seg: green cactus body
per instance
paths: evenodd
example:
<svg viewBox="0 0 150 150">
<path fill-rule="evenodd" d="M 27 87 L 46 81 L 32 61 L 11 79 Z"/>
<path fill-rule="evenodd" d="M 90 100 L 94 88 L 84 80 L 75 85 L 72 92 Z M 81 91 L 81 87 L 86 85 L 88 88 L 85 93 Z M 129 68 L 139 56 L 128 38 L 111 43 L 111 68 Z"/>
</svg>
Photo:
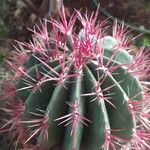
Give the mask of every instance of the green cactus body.
<svg viewBox="0 0 150 150">
<path fill-rule="evenodd" d="M 55 85 L 55 81 L 48 81 L 42 84 L 40 88 L 41 90 L 37 89 L 36 91 L 26 92 L 23 90 L 21 90 L 24 99 L 24 93 L 29 95 L 25 97 L 25 109 L 23 117 L 27 121 L 37 118 L 30 113 L 32 112 L 37 113 L 38 109 L 41 110 L 45 110 L 45 115 L 47 115 L 49 119 L 48 124 L 48 146 L 52 147 L 58 143 L 62 143 L 62 149 L 66 150 L 91 149 L 96 150 L 104 148 L 105 138 L 105 133 L 108 129 L 112 134 L 125 140 L 125 141 L 131 139 L 133 132 L 134 126 L 134 122 L 131 114 L 128 108 L 128 100 L 142 90 L 139 81 L 134 77 L 127 73 L 126 70 L 121 67 L 115 70 L 116 74 L 113 75 L 106 71 L 102 69 L 97 69 L 97 61 L 92 60 L 88 63 L 81 69 L 82 71 L 79 76 L 71 78 L 68 84 L 65 78 L 64 85 Z M 68 107 L 66 102 L 78 105 L 77 112 L 79 115 L 84 116 L 89 120 L 88 127 L 84 127 L 82 122 L 78 116 L 74 128 L 72 123 L 65 127 L 57 125 L 59 124 L 56 122 L 60 120 L 56 118 L 59 118 L 73 112 L 75 110 Z M 124 58 L 129 57 L 131 60 L 131 56 L 123 50 L 119 54 L 114 60 L 110 60 L 112 49 L 106 50 L 106 53 L 103 58 L 104 65 L 105 67 L 109 61 L 109 66 L 116 66 L 123 63 Z M 33 66 L 29 68 L 29 74 L 33 79 L 36 72 L 36 68 L 43 73 L 51 74 L 48 72 L 43 72 L 46 70 L 46 66 L 42 62 L 37 65 L 30 65 Z M 98 96 L 96 93 L 97 92 L 94 88 L 97 82 L 100 82 L 99 88 L 101 89 L 102 95 Z M 57 60 L 56 66 L 46 62 L 50 66 L 56 71 L 60 70 L 60 65 Z M 39 144 L 44 140 L 44 135 L 37 138 Z M 132 91 L 131 97 L 127 90 L 128 87 L 137 91 Z M 95 93 L 95 95 L 88 96 L 84 93 Z M 69 74 L 74 74 L 73 69 Z M 108 97 L 103 95 L 111 94 Z M 100 77 L 103 82 L 99 81 Z M 22 95 L 18 90 L 18 94 Z M 124 59 L 127 60 L 127 64 L 129 59 Z M 33 64 L 37 64 L 35 63 L 32 61 Z M 94 98 L 95 100 L 91 102 Z M 37 59 L 34 60 L 37 62 Z"/>
<path fill-rule="evenodd" d="M 125 49 L 122 45 L 116 46 L 120 42 L 112 36 L 98 36 L 97 30 L 90 33 L 93 27 L 94 21 L 89 20 L 85 17 L 81 18 L 81 14 L 78 12 L 80 20 L 83 25 L 84 30 L 81 30 L 78 36 L 71 33 L 73 26 L 71 22 L 75 22 L 76 16 L 72 17 L 70 22 L 66 28 L 62 28 L 66 21 L 64 15 L 61 23 L 54 20 L 53 25 L 59 30 L 54 30 L 52 38 L 47 39 L 43 39 L 38 34 L 44 35 L 46 28 L 43 29 L 43 32 L 39 33 L 35 31 L 35 37 L 34 45 L 38 44 L 42 47 L 39 51 L 31 47 L 32 52 L 28 53 L 30 57 L 26 63 L 24 64 L 27 71 L 23 72 L 23 76 L 17 81 L 17 95 L 22 101 L 26 105 L 21 118 L 24 130 L 28 133 L 25 143 L 29 143 L 40 147 L 41 150 L 49 149 L 72 150 L 115 150 L 125 148 L 126 144 L 130 144 L 136 128 L 136 120 L 129 106 L 129 101 L 133 99 L 137 103 L 143 100 L 142 87 L 138 78 L 132 74 L 128 72 L 129 65 L 133 63 L 133 58 Z M 54 42 L 53 48 L 51 48 L 49 43 L 51 43 Z M 55 51 L 55 55 L 50 54 L 51 51 Z M 55 37 L 56 32 L 61 38 Z"/>
</svg>

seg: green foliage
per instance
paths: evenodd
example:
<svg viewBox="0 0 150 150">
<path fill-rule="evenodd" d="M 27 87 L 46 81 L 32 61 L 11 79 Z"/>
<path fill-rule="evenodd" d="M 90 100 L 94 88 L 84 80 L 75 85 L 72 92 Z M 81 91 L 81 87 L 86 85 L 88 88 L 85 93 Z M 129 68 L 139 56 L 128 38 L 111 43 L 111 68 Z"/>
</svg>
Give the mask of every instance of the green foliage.
<svg viewBox="0 0 150 150">
<path fill-rule="evenodd" d="M 4 59 L 5 56 L 1 53 L 0 54 L 0 63 L 2 63 Z"/>
<path fill-rule="evenodd" d="M 0 40 L 3 40 L 8 38 L 8 30 L 4 25 L 0 25 Z"/>
<path fill-rule="evenodd" d="M 150 36 L 145 36 L 143 39 L 143 46 L 145 46 L 150 47 Z"/>
</svg>

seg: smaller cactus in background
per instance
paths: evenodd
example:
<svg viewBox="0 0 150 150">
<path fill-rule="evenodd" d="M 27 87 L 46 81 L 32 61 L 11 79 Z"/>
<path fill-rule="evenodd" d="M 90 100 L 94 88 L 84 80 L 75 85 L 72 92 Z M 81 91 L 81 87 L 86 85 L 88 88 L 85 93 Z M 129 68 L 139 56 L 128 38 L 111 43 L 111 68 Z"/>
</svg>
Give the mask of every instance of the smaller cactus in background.
<svg viewBox="0 0 150 150">
<path fill-rule="evenodd" d="M 26 149 L 33 147 L 42 150 L 48 149 L 81 150 L 104 150 L 131 149 L 143 150 L 150 149 L 149 141 L 150 137 L 150 102 L 148 89 L 144 84 L 150 84 L 144 81 L 149 71 L 149 60 L 147 53 L 143 47 L 135 57 L 129 54 L 133 47 L 130 45 L 131 41 L 127 35 L 127 29 L 122 25 L 115 24 L 112 29 L 112 35 L 107 35 L 107 28 L 106 21 L 101 22 L 97 22 L 98 11 L 90 16 L 84 16 L 78 11 L 70 17 L 69 21 L 67 20 L 63 8 L 59 22 L 53 19 L 45 20 L 41 27 L 37 27 L 33 32 L 33 40 L 29 43 L 19 43 L 19 49 L 16 45 L 16 52 L 7 62 L 14 72 L 14 74 L 7 85 L 3 90 L 2 96 L 6 103 L 4 108 L 0 108 L 7 118 L 3 118 L 1 128 L 1 132 L 8 132 L 15 145 L 15 149 L 23 148 Z M 78 32 L 75 27 L 75 23 L 78 19 L 82 25 L 82 29 Z M 51 25 L 51 30 L 49 33 L 47 24 Z"/>
</svg>

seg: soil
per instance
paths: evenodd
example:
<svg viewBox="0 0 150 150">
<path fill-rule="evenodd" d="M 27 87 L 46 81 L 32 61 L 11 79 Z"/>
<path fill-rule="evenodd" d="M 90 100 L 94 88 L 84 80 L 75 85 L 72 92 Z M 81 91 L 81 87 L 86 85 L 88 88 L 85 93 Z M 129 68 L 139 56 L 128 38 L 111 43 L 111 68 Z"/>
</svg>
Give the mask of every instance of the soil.
<svg viewBox="0 0 150 150">
<path fill-rule="evenodd" d="M 10 39 L 12 39 L 22 41 L 27 41 L 27 39 L 29 39 L 31 32 L 26 28 L 30 28 L 34 25 L 31 22 L 30 18 L 29 18 L 32 13 L 27 7 L 19 6 L 22 4 L 16 4 L 21 0 L 10 0 L 12 1 L 6 0 L 5 10 L 6 14 L 4 15 L 3 20 L 5 24 L 9 31 L 9 35 Z M 21 7 L 23 8 L 18 8 Z"/>
<path fill-rule="evenodd" d="M 90 6 L 92 6 L 92 0 L 83 0 L 85 1 L 81 0 L 75 0 L 77 1 L 73 0 L 64 0 L 64 4 L 66 8 L 67 7 L 72 11 L 75 9 L 79 10 L 82 9 L 82 12 L 86 10 L 87 8 L 88 11 L 92 11 L 94 9 Z"/>
<path fill-rule="evenodd" d="M 15 42 L 14 42 L 15 40 L 24 42 L 28 42 L 31 38 L 32 32 L 27 29 L 30 28 L 34 28 L 32 27 L 36 24 L 33 22 L 32 23 L 31 17 L 32 11 L 28 8 L 23 5 L 23 3 L 21 3 L 21 0 L 4 0 L 3 4 L 4 5 L 0 7 L 2 9 L 0 13 L 0 21 L 4 24 L 2 25 L 6 28 L 7 34 L 6 36 L 0 33 L 0 54 L 6 57 L 14 50 L 14 48 L 13 46 Z M 2 12 L 4 13 L 1 13 Z"/>
<path fill-rule="evenodd" d="M 128 23 L 135 26 L 139 27 L 143 27 L 147 29 L 150 29 L 150 0 L 98 0 L 96 1 L 100 2 L 101 6 L 102 7 L 108 12 L 115 17 L 121 19 L 119 20 L 123 20 Z"/>
</svg>

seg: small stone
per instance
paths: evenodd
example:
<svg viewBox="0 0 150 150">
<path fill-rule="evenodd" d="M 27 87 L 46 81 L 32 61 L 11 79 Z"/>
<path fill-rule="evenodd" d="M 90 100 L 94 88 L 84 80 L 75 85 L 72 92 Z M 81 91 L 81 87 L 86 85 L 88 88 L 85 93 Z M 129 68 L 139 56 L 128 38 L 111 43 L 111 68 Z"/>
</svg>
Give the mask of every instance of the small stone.
<svg viewBox="0 0 150 150">
<path fill-rule="evenodd" d="M 17 2 L 18 9 L 19 8 L 23 8 L 28 6 L 23 2 L 24 1 L 18 0 Z"/>
<path fill-rule="evenodd" d="M 37 17 L 37 15 L 33 13 L 32 13 L 30 17 L 31 22 L 34 23 L 36 21 Z"/>
<path fill-rule="evenodd" d="M 19 17 L 21 13 L 21 9 L 17 9 L 14 13 L 14 15 L 17 19 Z"/>
</svg>

